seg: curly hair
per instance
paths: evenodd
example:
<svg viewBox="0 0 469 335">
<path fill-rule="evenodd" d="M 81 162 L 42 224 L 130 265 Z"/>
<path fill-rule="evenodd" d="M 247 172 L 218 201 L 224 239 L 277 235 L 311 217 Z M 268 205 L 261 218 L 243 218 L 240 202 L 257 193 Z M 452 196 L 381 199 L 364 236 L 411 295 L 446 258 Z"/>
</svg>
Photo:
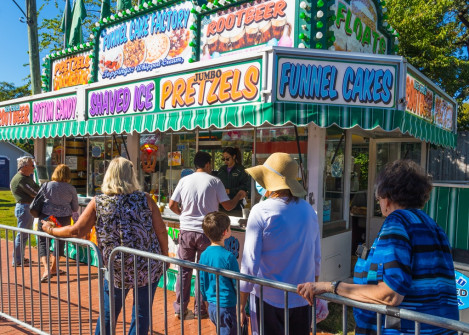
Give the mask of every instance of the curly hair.
<svg viewBox="0 0 469 335">
<path fill-rule="evenodd" d="M 432 188 L 432 177 L 426 173 L 422 167 L 410 160 L 396 160 L 385 165 L 377 177 L 375 185 L 375 197 L 386 198 L 404 208 L 422 208 L 429 199 Z"/>
</svg>

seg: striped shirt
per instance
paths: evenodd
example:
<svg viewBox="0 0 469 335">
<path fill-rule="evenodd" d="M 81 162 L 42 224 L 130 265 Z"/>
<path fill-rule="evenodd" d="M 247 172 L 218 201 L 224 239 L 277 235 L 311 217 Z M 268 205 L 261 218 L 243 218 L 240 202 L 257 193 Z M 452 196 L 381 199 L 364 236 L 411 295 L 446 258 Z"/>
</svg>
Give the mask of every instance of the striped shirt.
<svg viewBox="0 0 469 335">
<path fill-rule="evenodd" d="M 399 307 L 424 313 L 458 320 L 459 316 L 456 292 L 454 267 L 448 240 L 443 230 L 423 211 L 415 209 L 409 210 L 396 210 L 387 217 L 374 243 L 366 260 L 359 258 L 355 267 L 354 280 L 355 284 L 376 284 L 381 281 L 385 282 L 392 290 L 405 297 L 403 301 Z M 355 308 L 354 313 L 356 324 L 356 334 L 374 334 L 376 330 L 376 314 L 365 310 Z M 400 331 L 393 329 L 384 329 L 385 319 L 383 315 L 382 325 L 384 334 L 415 334 L 414 322 L 402 319 L 400 323 Z M 421 334 L 456 334 L 456 332 L 421 324 Z"/>
</svg>

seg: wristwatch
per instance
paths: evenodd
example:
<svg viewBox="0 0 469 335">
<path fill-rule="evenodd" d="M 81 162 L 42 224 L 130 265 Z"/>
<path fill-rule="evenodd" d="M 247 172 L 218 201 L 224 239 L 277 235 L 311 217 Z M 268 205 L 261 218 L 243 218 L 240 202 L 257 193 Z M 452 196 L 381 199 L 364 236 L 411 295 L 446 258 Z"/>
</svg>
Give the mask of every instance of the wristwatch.
<svg viewBox="0 0 469 335">
<path fill-rule="evenodd" d="M 338 287 L 341 282 L 342 281 L 332 281 L 331 284 L 332 293 L 336 294 L 337 296 L 337 291 Z"/>
</svg>

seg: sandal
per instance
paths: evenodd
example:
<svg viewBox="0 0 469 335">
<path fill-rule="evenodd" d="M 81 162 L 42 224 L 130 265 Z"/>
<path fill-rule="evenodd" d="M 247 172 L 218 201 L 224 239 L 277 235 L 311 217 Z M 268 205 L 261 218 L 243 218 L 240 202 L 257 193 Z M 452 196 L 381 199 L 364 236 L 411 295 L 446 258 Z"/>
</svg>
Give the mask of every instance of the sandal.
<svg viewBox="0 0 469 335">
<path fill-rule="evenodd" d="M 63 270 L 59 270 L 59 275 L 66 275 L 67 273 L 67 272 Z M 52 272 L 51 277 L 53 277 L 57 275 L 57 272 L 53 273 Z"/>
<path fill-rule="evenodd" d="M 45 283 L 49 281 L 48 280 L 52 277 L 49 273 L 44 275 L 43 275 L 40 280 L 41 283 Z"/>
</svg>

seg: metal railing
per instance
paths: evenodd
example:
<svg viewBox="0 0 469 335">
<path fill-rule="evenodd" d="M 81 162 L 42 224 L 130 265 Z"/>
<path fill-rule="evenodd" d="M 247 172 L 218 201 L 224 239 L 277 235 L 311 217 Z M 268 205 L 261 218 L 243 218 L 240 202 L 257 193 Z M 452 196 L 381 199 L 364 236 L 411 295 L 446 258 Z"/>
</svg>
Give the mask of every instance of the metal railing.
<svg viewBox="0 0 469 335">
<path fill-rule="evenodd" d="M 80 239 L 68 238 L 52 238 L 46 233 L 0 225 L 0 233 L 5 233 L 0 240 L 0 317 L 39 334 L 90 334 L 94 333 L 95 321 L 99 315 L 101 333 L 105 334 L 104 305 L 104 279 L 105 271 L 100 251 L 92 242 Z M 65 258 L 66 274 L 57 273 L 57 283 L 50 279 L 45 283 L 40 283 L 41 269 L 39 257 L 29 238 L 25 253 L 33 260 L 34 255 L 37 264 L 32 262 L 30 266 L 11 267 L 11 242 L 7 242 L 9 236 L 14 238 L 17 233 L 24 233 L 30 236 L 45 237 L 48 242 L 61 240 L 65 241 L 67 249 L 71 244 L 78 250 L 80 246 L 84 248 L 89 261 L 93 250 L 99 263 L 97 268 L 91 266 L 88 260 L 85 273 L 79 273 L 83 267 L 77 260 L 74 265 L 69 259 Z M 296 286 L 289 284 L 258 278 L 182 260 L 123 247 L 118 247 L 111 253 L 109 263 L 109 282 L 113 284 L 115 274 L 114 261 L 118 254 L 132 256 L 135 271 L 135 257 L 143 257 L 149 260 L 146 266 L 150 267 L 150 260 L 158 260 L 164 262 L 163 288 L 164 334 L 169 334 L 168 319 L 168 265 L 173 264 L 195 270 L 198 275 L 201 270 L 215 274 L 217 287 L 217 324 L 220 324 L 220 310 L 218 289 L 220 276 L 236 280 L 238 303 L 240 299 L 240 281 L 245 281 L 260 285 L 259 298 L 263 302 L 264 288 L 268 287 L 278 289 L 284 292 L 284 304 L 288 306 L 289 294 L 296 293 Z M 332 294 L 322 294 L 320 298 L 342 305 L 342 322 L 343 334 L 347 333 L 347 307 L 356 307 L 377 313 L 378 335 L 381 329 L 381 316 L 385 315 L 415 322 L 415 334 L 420 334 L 421 323 L 469 334 L 469 324 L 453 320 L 389 306 L 362 303 Z M 262 302 L 259 306 L 259 334 L 265 334 L 264 319 L 264 307 Z M 123 303 L 119 327 L 125 333 L 129 318 L 125 317 L 125 303 Z M 110 291 L 110 308 L 111 320 L 115 320 L 115 314 L 113 297 L 114 289 L 113 285 L 109 285 Z M 161 308 L 161 302 L 150 304 L 150 329 L 154 332 L 153 307 Z M 200 297 L 196 297 L 199 308 L 196 312 L 198 317 L 197 326 L 197 333 L 202 335 L 202 322 L 200 316 Z M 312 309 L 312 331 L 315 335 L 317 330 L 315 305 Z M 285 320 L 284 333 L 289 335 L 288 307 L 284 311 Z M 180 334 L 184 334 L 188 326 L 181 316 L 180 321 Z M 237 328 L 239 334 L 241 329 L 239 302 L 237 308 Z M 111 322 L 111 334 L 115 334 L 117 322 Z M 77 293 L 78 301 L 70 298 L 73 291 Z M 138 306 L 138 295 L 134 295 L 135 302 Z M 200 284 L 196 280 L 196 285 L 200 290 Z M 182 270 L 178 275 L 182 278 Z M 6 268 L 2 262 L 7 262 Z M 136 327 L 138 333 L 138 318 Z M 66 292 L 65 299 L 62 291 Z M 138 286 L 135 281 L 134 288 Z"/>
<path fill-rule="evenodd" d="M 103 268 L 103 263 L 101 255 L 96 245 L 89 241 L 83 239 L 54 237 L 42 232 L 3 225 L 0 225 L 0 270 L 0 317 L 10 321 L 26 329 L 39 334 L 93 334 L 97 315 L 101 315 L 104 309 L 103 292 L 103 271 L 98 270 Z M 41 283 L 41 275 L 44 271 L 37 249 L 32 246 L 34 237 L 41 237 L 46 239 L 47 254 L 46 255 L 47 263 L 50 264 L 50 256 L 55 255 L 57 259 L 57 270 L 53 277 L 49 275 L 45 281 Z M 12 258 L 14 251 L 14 242 L 11 250 L 11 240 L 15 240 L 16 234 L 28 234 L 28 240 L 23 257 L 29 256 L 29 264 L 12 267 Z M 70 246 L 75 248 L 77 260 L 72 264 L 69 257 L 65 257 L 65 266 L 58 257 L 58 248 L 54 248 L 54 254 L 49 251 L 52 240 L 56 246 L 59 240 L 65 242 L 66 256 Z M 91 260 L 91 250 L 95 253 L 99 268 L 92 267 L 89 261 L 84 274 L 78 260 L 80 254 Z M 91 283 L 97 278 L 98 292 L 94 292 Z M 70 297 L 73 293 L 77 297 L 72 305 Z M 62 274 L 59 270 L 59 262 L 61 269 L 66 269 Z"/>
<path fill-rule="evenodd" d="M 218 287 L 219 277 L 222 276 L 235 279 L 237 284 L 237 329 L 239 335 L 241 327 L 239 302 L 240 300 L 240 281 L 245 281 L 260 285 L 260 292 L 259 299 L 263 302 L 263 291 L 264 287 L 270 287 L 284 291 L 284 300 L 285 304 L 284 315 L 285 323 L 284 328 L 285 334 L 289 334 L 289 328 L 288 317 L 289 313 L 288 304 L 288 293 L 296 293 L 296 285 L 288 284 L 250 276 L 227 270 L 220 269 L 174 258 L 149 253 L 124 247 L 118 247 L 112 251 L 109 262 L 110 282 L 113 282 L 114 276 L 114 260 L 118 254 L 128 254 L 134 256 L 134 264 L 136 256 L 144 257 L 150 259 L 163 261 L 165 273 L 167 269 L 167 263 L 169 263 L 196 270 L 197 278 L 200 271 L 212 273 L 216 275 L 217 294 L 217 334 L 219 334 L 218 324 L 220 323 L 219 304 L 219 292 Z M 381 315 L 385 315 L 396 318 L 409 320 L 415 322 L 415 334 L 420 334 L 421 324 L 426 324 L 450 330 L 458 331 L 461 334 L 465 332 L 469 334 L 469 324 L 462 322 L 449 319 L 390 306 L 365 303 L 360 302 L 329 293 L 318 296 L 318 297 L 343 306 L 342 321 L 342 326 L 343 334 L 347 334 L 347 307 L 355 307 L 371 311 L 377 313 L 377 335 L 381 334 Z M 259 333 L 264 335 L 264 314 L 263 305 L 261 302 L 259 311 L 260 318 Z M 316 311 L 315 302 L 312 308 L 312 333 L 317 334 Z M 198 299 L 198 334 L 201 334 L 200 309 L 200 295 L 194 299 Z M 164 276 L 164 310 L 167 311 L 167 297 L 166 293 L 167 289 L 166 276 Z M 168 326 L 167 313 L 164 312 L 165 334 L 168 334 Z M 181 334 L 184 334 L 184 318 L 181 316 Z M 115 312 L 114 313 L 111 302 L 111 321 Z M 196 280 L 196 284 L 200 293 L 200 283 Z M 113 332 L 115 325 L 111 325 L 111 334 L 115 334 Z M 180 280 L 182 280 L 182 271 L 179 271 Z M 111 284 L 111 291 L 110 296 L 113 296 Z"/>
</svg>

